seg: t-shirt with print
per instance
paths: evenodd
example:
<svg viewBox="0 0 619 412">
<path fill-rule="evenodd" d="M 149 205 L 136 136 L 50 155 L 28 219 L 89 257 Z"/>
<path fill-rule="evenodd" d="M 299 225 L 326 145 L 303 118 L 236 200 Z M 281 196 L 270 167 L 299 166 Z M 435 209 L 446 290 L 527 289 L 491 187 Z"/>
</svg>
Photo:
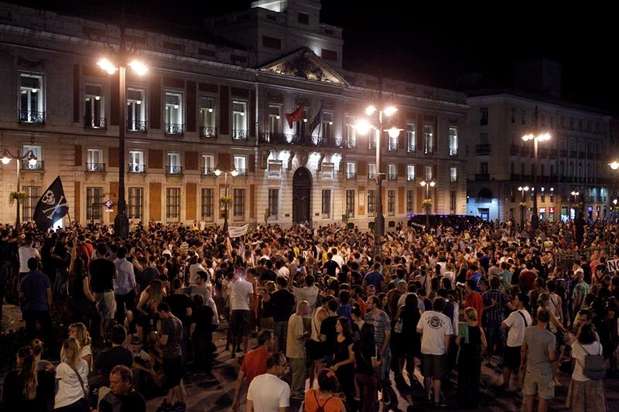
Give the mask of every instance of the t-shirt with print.
<svg viewBox="0 0 619 412">
<path fill-rule="evenodd" d="M 447 349 L 444 338 L 445 336 L 454 334 L 452 322 L 450 318 L 443 314 L 432 310 L 429 310 L 422 313 L 417 326 L 417 330 L 422 334 L 421 345 L 421 350 L 422 354 L 435 355 L 442 355 L 446 353 Z"/>
<path fill-rule="evenodd" d="M 374 327 L 375 336 L 375 340 L 377 347 L 382 346 L 385 340 L 387 331 L 390 331 L 391 323 L 390 317 L 383 310 L 379 310 L 374 313 L 370 312 L 366 314 L 365 318 L 365 322 L 367 322 Z"/>
</svg>

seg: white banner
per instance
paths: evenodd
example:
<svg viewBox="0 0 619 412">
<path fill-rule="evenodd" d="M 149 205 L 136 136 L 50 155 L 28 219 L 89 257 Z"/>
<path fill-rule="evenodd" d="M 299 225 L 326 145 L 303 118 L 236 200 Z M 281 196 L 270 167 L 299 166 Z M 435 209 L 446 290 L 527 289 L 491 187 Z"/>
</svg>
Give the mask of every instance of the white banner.
<svg viewBox="0 0 619 412">
<path fill-rule="evenodd" d="M 229 227 L 228 229 L 228 233 L 230 238 L 236 238 L 245 235 L 247 232 L 249 227 L 248 223 L 244 225 L 239 227 Z"/>
<path fill-rule="evenodd" d="M 607 267 L 610 272 L 615 272 L 615 273 L 619 272 L 619 259 L 614 259 L 612 260 L 608 260 L 607 263 Z"/>
</svg>

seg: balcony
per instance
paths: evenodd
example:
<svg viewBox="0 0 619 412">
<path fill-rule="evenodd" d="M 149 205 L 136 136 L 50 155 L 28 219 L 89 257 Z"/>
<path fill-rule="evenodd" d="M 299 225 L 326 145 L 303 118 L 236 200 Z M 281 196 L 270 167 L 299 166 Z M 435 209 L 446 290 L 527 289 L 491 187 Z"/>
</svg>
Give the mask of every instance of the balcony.
<svg viewBox="0 0 619 412">
<path fill-rule="evenodd" d="M 23 110 L 18 112 L 18 119 L 19 123 L 24 124 L 42 124 L 45 122 L 46 112 L 35 111 Z"/>
<path fill-rule="evenodd" d="M 477 144 L 476 147 L 476 154 L 479 155 L 489 155 L 491 151 L 491 144 Z"/>
<path fill-rule="evenodd" d="M 346 179 L 348 180 L 352 180 L 357 178 L 357 176 L 356 172 L 348 173 L 347 171 L 346 175 Z"/>
<path fill-rule="evenodd" d="M 102 117 L 93 117 L 87 116 L 85 117 L 84 118 L 84 128 L 87 129 L 95 130 L 99 129 L 101 130 L 105 130 L 107 126 L 106 121 L 106 119 Z"/>
<path fill-rule="evenodd" d="M 183 124 L 175 123 L 166 123 L 165 126 L 165 134 L 171 136 L 183 136 L 184 132 L 184 126 Z"/>
<path fill-rule="evenodd" d="M 173 165 L 167 164 L 165 168 L 165 171 L 166 175 L 174 176 L 177 175 L 181 175 L 182 173 L 182 166 L 178 165 Z"/>
<path fill-rule="evenodd" d="M 87 163 L 86 166 L 86 171 L 92 173 L 98 173 L 105 172 L 105 164 L 103 163 Z"/>
<path fill-rule="evenodd" d="M 247 170 L 245 169 L 236 169 L 237 175 L 238 176 L 246 176 L 247 174 Z"/>
<path fill-rule="evenodd" d="M 41 160 L 32 161 L 28 160 L 21 160 L 21 170 L 24 171 L 43 171 L 44 169 L 44 162 Z"/>
<path fill-rule="evenodd" d="M 286 135 L 282 133 L 276 132 L 264 132 L 259 135 L 259 143 L 282 144 L 287 144 L 289 143 Z"/>
<path fill-rule="evenodd" d="M 489 181 L 490 179 L 490 178 L 489 174 L 485 173 L 480 173 L 482 174 L 475 174 L 475 181 Z"/>
<path fill-rule="evenodd" d="M 331 136 L 327 138 L 319 138 L 317 139 L 310 135 L 289 134 L 264 132 L 259 135 L 259 142 L 262 143 L 293 145 L 328 148 L 346 148 L 344 139 L 338 142 L 335 138 Z"/>
<path fill-rule="evenodd" d="M 204 176 L 216 176 L 214 168 L 202 168 L 201 171 L 201 175 Z"/>
<path fill-rule="evenodd" d="M 145 121 L 138 121 L 132 120 L 134 121 L 128 121 L 127 124 L 127 132 L 134 133 L 141 133 L 145 134 L 147 131 L 147 122 Z"/>
<path fill-rule="evenodd" d="M 142 163 L 130 163 L 128 164 L 128 168 L 127 173 L 141 174 L 145 173 L 146 167 L 146 165 Z"/>
<path fill-rule="evenodd" d="M 387 176 L 387 180 L 392 181 L 396 181 L 398 177 L 397 174 L 388 174 Z"/>
<path fill-rule="evenodd" d="M 233 129 L 232 132 L 232 138 L 235 140 L 246 140 L 248 136 L 248 131 L 243 129 Z"/>
<path fill-rule="evenodd" d="M 200 131 L 199 131 L 201 139 L 202 138 L 209 139 L 213 139 L 217 137 L 217 131 L 215 127 L 210 127 L 202 126 L 204 127 L 200 127 Z"/>
</svg>

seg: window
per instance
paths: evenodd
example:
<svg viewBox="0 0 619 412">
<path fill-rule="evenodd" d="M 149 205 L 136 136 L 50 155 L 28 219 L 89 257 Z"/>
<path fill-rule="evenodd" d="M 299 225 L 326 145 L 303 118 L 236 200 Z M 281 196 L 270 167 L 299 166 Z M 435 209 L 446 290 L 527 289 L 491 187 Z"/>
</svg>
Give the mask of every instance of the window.
<svg viewBox="0 0 619 412">
<path fill-rule="evenodd" d="M 388 167 L 388 180 L 396 180 L 397 178 L 397 168 L 395 164 L 389 164 Z"/>
<path fill-rule="evenodd" d="M 180 188 L 166 188 L 166 219 L 169 221 L 178 221 L 180 218 Z"/>
<path fill-rule="evenodd" d="M 399 136 L 390 136 L 388 133 L 388 151 L 397 151 L 398 148 Z"/>
<path fill-rule="evenodd" d="M 354 119 L 352 116 L 346 115 L 345 132 L 345 144 L 347 148 L 356 148 L 356 130 L 354 126 Z"/>
<path fill-rule="evenodd" d="M 338 56 L 336 51 L 322 48 L 324 49 L 321 50 L 321 57 L 326 60 L 336 61 L 338 60 Z"/>
<path fill-rule="evenodd" d="M 455 213 L 457 210 L 457 195 L 456 191 L 450 191 L 450 209 L 451 213 Z"/>
<path fill-rule="evenodd" d="M 214 207 L 213 206 L 213 188 L 203 188 L 201 191 L 201 214 L 202 220 L 212 220 L 213 218 Z"/>
<path fill-rule="evenodd" d="M 214 156 L 210 154 L 203 154 L 202 156 L 203 168 L 203 175 L 212 175 L 215 169 L 214 164 Z"/>
<path fill-rule="evenodd" d="M 321 212 L 323 217 L 330 217 L 331 215 L 331 190 L 329 189 L 325 189 L 323 190 L 322 191 L 322 197 L 321 195 L 322 201 Z"/>
<path fill-rule="evenodd" d="M 457 182 L 457 167 L 450 167 L 450 182 L 453 183 Z"/>
<path fill-rule="evenodd" d="M 144 91 L 137 89 L 127 89 L 127 130 L 131 132 L 146 132 L 145 111 L 145 106 Z"/>
<path fill-rule="evenodd" d="M 282 166 L 282 161 L 270 160 L 268 163 L 268 177 L 277 179 L 281 178 Z"/>
<path fill-rule="evenodd" d="M 245 175 L 247 171 L 246 168 L 247 159 L 246 156 L 241 156 L 235 155 L 233 158 L 234 165 L 234 169 L 240 174 L 238 175 Z"/>
<path fill-rule="evenodd" d="M 395 190 L 388 190 L 387 193 L 387 208 L 389 216 L 393 216 L 395 215 L 395 211 L 396 195 Z"/>
<path fill-rule="evenodd" d="M 144 163 L 144 155 L 143 151 L 129 151 L 129 172 L 134 173 L 143 173 L 145 168 Z"/>
<path fill-rule="evenodd" d="M 488 108 L 483 107 L 481 108 L 480 109 L 480 124 L 481 126 L 485 126 L 488 125 Z"/>
<path fill-rule="evenodd" d="M 346 198 L 345 203 L 345 212 L 348 218 L 353 217 L 354 217 L 355 201 L 355 190 L 353 189 L 348 189 L 350 190 L 346 190 L 346 195 L 345 193 Z"/>
<path fill-rule="evenodd" d="M 23 169 L 32 170 L 43 170 L 42 151 L 42 147 L 38 145 L 22 145 L 22 156 L 26 158 L 26 160 L 23 160 L 21 165 Z M 30 162 L 27 157 L 30 152 L 36 158 L 36 162 Z"/>
<path fill-rule="evenodd" d="M 424 167 L 425 171 L 425 180 L 427 181 L 431 181 L 433 178 L 433 167 L 431 166 L 426 166 Z"/>
<path fill-rule="evenodd" d="M 244 217 L 245 192 L 245 189 L 234 189 L 234 193 L 233 214 L 236 217 Z"/>
<path fill-rule="evenodd" d="M 100 86 L 86 85 L 85 88 L 84 104 L 85 102 L 84 113 L 84 124 L 86 128 L 94 129 L 105 128 L 106 126 L 104 111 L 105 106 L 101 88 Z"/>
<path fill-rule="evenodd" d="M 374 190 L 368 190 L 368 202 L 367 200 L 368 208 L 368 215 L 372 216 L 375 215 L 376 211 L 376 191 Z"/>
<path fill-rule="evenodd" d="M 86 187 L 87 197 L 86 201 L 87 205 L 87 221 L 102 221 L 103 197 L 103 189 L 99 187 Z"/>
<path fill-rule="evenodd" d="M 448 130 L 449 142 L 449 155 L 452 156 L 456 156 L 458 151 L 458 130 L 456 126 L 450 126 Z"/>
<path fill-rule="evenodd" d="M 278 105 L 269 105 L 269 120 L 268 118 L 269 124 L 269 135 L 272 136 L 281 133 L 281 107 Z"/>
<path fill-rule="evenodd" d="M 407 190 L 406 195 L 406 205 L 407 213 L 409 213 L 413 212 L 414 202 L 414 191 L 412 190 Z"/>
<path fill-rule="evenodd" d="M 414 181 L 415 179 L 415 165 L 407 165 L 407 180 L 410 181 Z"/>
<path fill-rule="evenodd" d="M 415 152 L 416 150 L 416 123 L 414 122 L 409 122 L 407 125 L 406 131 L 407 145 L 407 151 L 410 152 Z"/>
<path fill-rule="evenodd" d="M 182 93 L 165 92 L 165 118 L 166 126 L 165 132 L 170 135 L 179 135 L 183 133 L 183 118 Z"/>
<path fill-rule="evenodd" d="M 368 179 L 372 180 L 376 178 L 376 165 L 375 163 L 371 163 L 369 164 L 368 165 Z"/>
<path fill-rule="evenodd" d="M 143 188 L 139 187 L 130 187 L 128 190 L 129 199 L 128 204 L 128 217 L 132 219 L 143 219 L 144 192 Z"/>
<path fill-rule="evenodd" d="M 334 177 L 334 164 L 329 162 L 323 162 L 321 168 L 321 177 L 325 179 L 333 179 Z"/>
<path fill-rule="evenodd" d="M 200 137 L 209 138 L 216 137 L 216 120 L 215 99 L 212 97 L 201 97 L 200 102 Z"/>
<path fill-rule="evenodd" d="M 377 143 L 379 137 L 379 133 L 377 129 L 372 129 L 368 134 L 368 146 L 369 150 L 374 150 L 376 147 L 376 141 Z"/>
<path fill-rule="evenodd" d="M 424 154 L 431 154 L 433 151 L 433 139 L 434 129 L 433 125 L 429 124 L 425 124 L 424 127 Z"/>
<path fill-rule="evenodd" d="M 24 221 L 32 221 L 35 209 L 39 199 L 41 195 L 41 186 L 23 186 L 22 191 L 26 194 L 26 198 L 22 202 L 22 217 Z"/>
<path fill-rule="evenodd" d="M 324 112 L 322 116 L 321 128 L 320 133 L 320 137 L 322 141 L 326 141 L 328 142 L 333 140 L 333 114 L 328 112 Z"/>
<path fill-rule="evenodd" d="M 485 175 L 489 174 L 488 173 L 488 163 L 486 162 L 480 162 L 480 174 Z"/>
<path fill-rule="evenodd" d="M 247 139 L 247 103 L 243 101 L 233 101 L 232 105 L 233 111 L 233 136 L 232 134 L 233 139 Z"/>
<path fill-rule="evenodd" d="M 280 50 L 282 45 L 281 39 L 263 35 L 262 37 L 262 41 L 263 47 L 273 49 Z"/>
<path fill-rule="evenodd" d="M 305 13 L 298 13 L 297 17 L 298 19 L 298 23 L 300 24 L 309 25 L 309 15 Z"/>
<path fill-rule="evenodd" d="M 105 170 L 105 166 L 103 162 L 103 150 L 99 149 L 87 149 L 87 170 L 93 172 L 101 172 Z"/>
<path fill-rule="evenodd" d="M 268 192 L 268 206 L 269 216 L 273 217 L 277 217 L 278 215 L 279 192 L 279 189 L 269 189 Z"/>
<path fill-rule="evenodd" d="M 354 162 L 346 162 L 346 177 L 347 179 L 351 179 L 356 177 L 356 163 Z"/>
<path fill-rule="evenodd" d="M 176 152 L 167 152 L 167 161 L 166 170 L 167 174 L 174 175 L 181 174 L 182 171 L 181 164 L 180 154 Z"/>
<path fill-rule="evenodd" d="M 20 78 L 19 121 L 23 123 L 43 123 L 45 118 L 44 113 L 44 100 L 43 77 L 40 75 L 21 73 Z"/>
</svg>

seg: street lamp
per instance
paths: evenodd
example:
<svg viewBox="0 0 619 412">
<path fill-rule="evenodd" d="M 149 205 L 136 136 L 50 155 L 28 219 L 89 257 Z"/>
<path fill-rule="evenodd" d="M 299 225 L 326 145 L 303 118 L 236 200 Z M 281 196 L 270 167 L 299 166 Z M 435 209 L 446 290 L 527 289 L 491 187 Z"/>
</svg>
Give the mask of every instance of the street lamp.
<svg viewBox="0 0 619 412">
<path fill-rule="evenodd" d="M 214 170 L 214 174 L 218 177 L 224 173 L 224 185 L 225 189 L 224 198 L 222 200 L 224 204 L 224 222 L 223 231 L 227 237 L 228 231 L 228 218 L 230 198 L 229 197 L 229 190 L 228 175 L 235 177 L 239 175 L 239 173 L 236 169 L 229 172 L 220 170 L 219 169 Z"/>
<path fill-rule="evenodd" d="M 12 160 L 16 160 L 16 190 L 15 194 L 16 208 L 16 228 L 20 225 L 21 221 L 20 212 L 21 188 L 21 161 L 27 160 L 29 168 L 33 168 L 37 165 L 38 159 L 31 149 L 26 153 L 20 156 L 19 151 L 16 155 L 11 153 L 7 150 L 4 150 L 2 157 L 0 158 L 0 162 L 5 166 L 9 164 Z"/>
<path fill-rule="evenodd" d="M 580 196 L 580 192 L 578 191 L 571 191 L 570 194 L 571 195 L 570 200 L 570 205 L 569 218 L 573 220 L 571 216 L 572 203 L 576 203 L 577 207 L 578 205 L 578 197 Z"/>
<path fill-rule="evenodd" d="M 382 180 L 383 176 L 381 172 L 381 143 L 383 132 L 387 131 L 390 137 L 395 138 L 399 136 L 401 130 L 395 127 L 385 130 L 383 127 L 383 116 L 390 117 L 396 113 L 398 109 L 392 105 L 385 106 L 382 110 L 373 105 L 369 105 L 365 110 L 366 116 L 372 116 L 377 114 L 378 120 L 378 126 L 373 126 L 367 118 L 361 118 L 357 120 L 354 126 L 356 131 L 362 135 L 368 134 L 371 129 L 378 131 L 376 145 L 376 182 L 377 186 L 376 209 L 376 213 L 374 225 L 375 241 L 375 256 L 379 256 L 381 249 L 381 238 L 384 234 L 384 217 L 382 207 Z"/>
<path fill-rule="evenodd" d="M 519 186 L 517 190 L 521 192 L 521 204 L 520 202 L 521 209 L 520 224 L 521 228 L 524 228 L 526 211 L 525 194 L 525 193 L 529 191 L 530 188 L 527 186 Z"/>
<path fill-rule="evenodd" d="M 429 191 L 430 187 L 434 188 L 436 186 L 436 182 L 434 181 L 427 182 L 424 180 L 420 182 L 420 185 L 425 188 L 426 195 L 424 201 L 424 203 L 426 211 L 426 226 L 429 231 L 429 221 L 430 209 L 432 204 L 432 200 L 429 196 Z"/>
<path fill-rule="evenodd" d="M 127 239 L 129 232 L 129 222 L 127 214 L 127 209 L 125 197 L 125 131 L 126 127 L 125 120 L 125 112 L 127 104 L 126 97 L 126 68 L 130 67 L 135 74 L 141 77 L 147 74 L 148 68 L 144 63 L 138 60 L 129 58 L 125 45 L 124 27 L 121 27 L 120 44 L 120 48 L 116 59 L 116 63 L 105 57 L 100 58 L 97 63 L 100 69 L 110 75 L 114 75 L 118 71 L 119 81 L 119 112 L 118 116 L 119 120 L 119 164 L 118 177 L 119 181 L 117 214 L 115 218 L 114 225 L 116 235 L 122 239 Z"/>
<path fill-rule="evenodd" d="M 545 132 L 538 134 L 527 134 L 521 137 L 524 142 L 533 141 L 534 147 L 534 159 L 535 167 L 533 170 L 533 187 L 535 187 L 537 183 L 538 153 L 538 143 L 540 142 L 549 141 L 551 138 L 551 134 L 547 132 Z M 539 221 L 537 207 L 537 193 L 533 193 L 533 213 L 531 219 L 531 226 L 533 233 L 537 229 Z M 537 109 L 536 107 L 535 115 L 537 120 Z"/>
<path fill-rule="evenodd" d="M 611 169 L 614 170 L 618 170 L 619 168 L 619 162 L 615 160 L 616 161 L 613 161 L 608 164 Z"/>
</svg>

